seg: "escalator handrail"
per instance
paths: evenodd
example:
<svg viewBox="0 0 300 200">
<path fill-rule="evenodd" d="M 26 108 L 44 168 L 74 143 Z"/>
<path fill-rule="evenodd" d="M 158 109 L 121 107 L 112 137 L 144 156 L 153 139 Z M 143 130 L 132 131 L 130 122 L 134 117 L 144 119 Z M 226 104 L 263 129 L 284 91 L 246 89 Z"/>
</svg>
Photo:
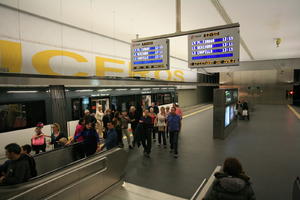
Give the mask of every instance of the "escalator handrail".
<svg viewBox="0 0 300 200">
<path fill-rule="evenodd" d="M 12 200 L 21 196 L 36 189 L 54 181 L 63 177 L 67 175 L 71 174 L 84 168 L 92 165 L 107 159 L 106 155 L 105 157 L 101 158 L 100 160 L 98 159 L 90 162 L 77 168 L 57 176 L 51 179 L 46 181 L 41 184 L 35 186 L 27 190 L 12 197 L 7 200 Z M 95 174 L 102 173 L 107 170 L 107 164 L 106 162 L 104 169 L 101 170 L 93 174 L 92 175 L 95 176 Z M 78 181 L 77 180 L 78 184 L 83 181 L 87 178 L 91 176 L 91 175 L 90 175 L 86 177 Z M 76 183 L 75 181 L 74 185 Z M 62 192 L 61 189 L 60 191 Z M 72 183 L 71 185 L 73 185 Z"/>
<path fill-rule="evenodd" d="M 31 180 L 30 181 L 19 184 L 14 185 L 2 186 L 0 188 L 0 194 L 2 189 L 6 189 L 12 191 L 15 189 L 18 190 L 22 187 L 24 189 L 28 188 L 29 189 L 36 186 L 40 182 L 45 178 L 45 179 L 48 178 L 47 182 L 48 181 L 53 180 L 58 176 L 65 175 L 65 172 L 61 171 L 65 168 L 69 167 L 73 167 L 68 170 L 73 170 L 71 169 L 75 167 L 75 164 L 79 164 L 80 163 L 81 168 L 86 167 L 88 163 L 99 161 L 99 157 L 103 156 L 107 157 L 106 156 L 122 149 L 118 148 L 116 148 L 103 152 L 98 153 L 93 156 L 79 160 L 80 161 L 86 161 L 86 163 L 84 162 L 81 163 L 77 161 L 74 162 L 69 165 L 52 171 L 52 173 L 48 173 L 44 176 L 45 175 L 42 175 Z M 51 177 L 44 177 L 48 175 L 49 175 Z M 77 165 L 75 169 L 75 170 L 78 169 Z M 50 175 L 55 176 L 53 177 L 52 178 Z M 54 174 L 56 172 L 59 174 Z M 40 183 L 43 184 L 44 182 Z"/>
<path fill-rule="evenodd" d="M 106 165 L 104 169 L 103 167 L 103 169 L 88 176 L 84 178 L 79 180 L 72 184 L 60 190 L 55 193 L 54 193 L 49 196 L 43 199 L 46 200 L 50 199 L 59 194 L 71 188 L 80 184 L 85 181 L 98 175 L 106 171 L 107 170 L 107 166 Z"/>
</svg>

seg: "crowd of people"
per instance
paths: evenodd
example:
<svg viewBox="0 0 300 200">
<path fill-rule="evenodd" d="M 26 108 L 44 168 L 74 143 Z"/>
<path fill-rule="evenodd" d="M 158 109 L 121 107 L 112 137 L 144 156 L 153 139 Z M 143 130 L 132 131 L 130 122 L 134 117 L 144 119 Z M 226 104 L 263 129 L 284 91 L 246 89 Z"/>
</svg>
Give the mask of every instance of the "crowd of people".
<svg viewBox="0 0 300 200">
<path fill-rule="evenodd" d="M 182 112 L 178 104 L 174 104 L 170 107 L 158 106 L 153 103 L 148 108 L 139 113 L 135 107 L 131 106 L 128 112 L 126 111 L 121 112 L 108 109 L 104 113 L 101 106 L 99 106 L 96 113 L 90 113 L 89 109 L 84 112 L 84 117 L 79 120 L 75 130 L 74 136 L 68 139 L 61 131 L 59 123 L 51 124 L 52 132 L 50 136 L 43 133 L 43 123 L 38 123 L 35 128 L 35 133 L 32 137 L 31 141 L 31 145 L 25 145 L 21 147 L 15 143 L 9 144 L 5 147 L 7 160 L 4 164 L 0 165 L 0 185 L 10 185 L 17 184 L 28 181 L 31 178 L 37 176 L 36 165 L 34 159 L 30 154 L 32 149 L 36 154 L 46 151 L 46 137 L 50 138 L 50 143 L 55 149 L 71 144 L 75 142 L 80 144 L 78 153 L 80 158 L 91 155 L 104 149 L 108 150 L 118 146 L 124 148 L 123 137 L 126 137 L 129 149 L 137 148 L 142 146 L 144 150 L 144 156 L 149 158 L 151 153 L 152 146 L 152 142 L 157 142 L 158 146 L 162 146 L 167 149 L 169 144 L 170 151 L 176 159 L 178 156 L 178 139 L 182 124 Z M 216 179 L 205 199 L 209 200 L 244 199 L 254 200 L 255 196 L 250 184 L 249 177 L 245 174 L 239 161 L 234 158 L 227 158 L 224 163 L 222 172 L 217 172 L 215 175 Z M 129 133 L 129 124 L 131 124 L 132 140 Z M 105 142 L 101 144 L 102 139 Z M 241 107 L 246 105 L 240 104 Z"/>
</svg>

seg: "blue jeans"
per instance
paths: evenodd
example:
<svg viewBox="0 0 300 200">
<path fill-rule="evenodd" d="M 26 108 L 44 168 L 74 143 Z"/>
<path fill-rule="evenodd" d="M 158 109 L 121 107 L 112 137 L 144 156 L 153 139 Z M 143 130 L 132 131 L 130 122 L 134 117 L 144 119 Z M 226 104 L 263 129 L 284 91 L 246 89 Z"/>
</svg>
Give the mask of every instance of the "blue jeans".
<svg viewBox="0 0 300 200">
<path fill-rule="evenodd" d="M 170 140 L 171 150 L 173 150 L 174 148 L 174 153 L 177 154 L 178 154 L 178 135 L 179 131 L 171 131 L 169 132 L 170 134 Z"/>
</svg>

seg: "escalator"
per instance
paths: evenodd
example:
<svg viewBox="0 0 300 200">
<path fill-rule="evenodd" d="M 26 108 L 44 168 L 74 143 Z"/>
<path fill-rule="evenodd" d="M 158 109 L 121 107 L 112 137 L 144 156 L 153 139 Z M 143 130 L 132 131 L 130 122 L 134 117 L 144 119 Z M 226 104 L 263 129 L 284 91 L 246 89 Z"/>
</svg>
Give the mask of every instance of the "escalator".
<svg viewBox="0 0 300 200">
<path fill-rule="evenodd" d="M 111 150 L 96 154 L 87 158 L 82 159 L 71 162 L 73 160 L 71 159 L 74 146 L 57 150 L 52 152 L 48 152 L 35 157 L 39 175 L 25 183 L 11 186 L 0 186 L 0 200 L 4 199 L 15 200 L 21 200 L 56 199 L 69 200 L 90 199 L 104 192 L 110 188 L 122 182 L 124 176 L 128 158 L 128 154 L 123 149 L 117 148 Z M 59 163 L 61 167 L 54 169 Z M 45 158 L 53 158 L 47 160 Z"/>
</svg>

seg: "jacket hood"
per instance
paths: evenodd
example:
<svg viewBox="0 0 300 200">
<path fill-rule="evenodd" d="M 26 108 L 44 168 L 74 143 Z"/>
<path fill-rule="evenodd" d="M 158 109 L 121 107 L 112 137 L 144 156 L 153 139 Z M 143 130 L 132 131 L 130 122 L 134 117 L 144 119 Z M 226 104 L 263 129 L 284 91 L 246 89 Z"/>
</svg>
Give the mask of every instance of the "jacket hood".
<svg viewBox="0 0 300 200">
<path fill-rule="evenodd" d="M 239 177 L 235 177 L 227 175 L 228 174 L 224 174 L 218 173 L 220 174 L 215 174 L 215 176 L 218 180 L 221 187 L 225 190 L 229 192 L 238 192 L 245 188 L 248 183 L 249 177 L 243 176 Z"/>
</svg>

